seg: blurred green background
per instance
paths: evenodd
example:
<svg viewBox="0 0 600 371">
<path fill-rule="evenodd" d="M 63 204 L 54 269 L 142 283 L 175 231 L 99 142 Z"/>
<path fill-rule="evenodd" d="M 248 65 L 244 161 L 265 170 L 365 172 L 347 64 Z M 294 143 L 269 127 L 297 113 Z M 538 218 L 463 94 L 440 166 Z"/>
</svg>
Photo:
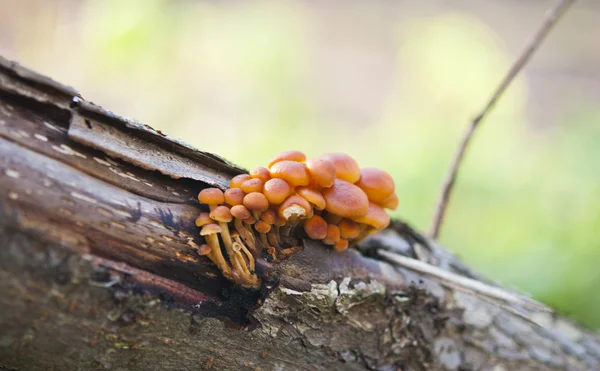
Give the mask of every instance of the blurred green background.
<svg viewBox="0 0 600 371">
<path fill-rule="evenodd" d="M 283 149 L 299 149 L 311 156 L 325 152 L 344 151 L 354 155 L 362 166 L 379 166 L 394 175 L 402 204 L 396 214 L 423 231 L 427 228 L 440 185 L 464 127 L 478 113 L 554 1 L 326 1 L 311 1 L 85 0 L 0 0 L 0 53 L 79 89 L 85 98 L 249 168 L 260 165 Z M 570 10 L 476 135 L 460 176 L 441 237 L 442 243 L 479 271 L 505 285 L 527 293 L 590 326 L 600 327 L 600 239 L 600 96 L 600 40 L 595 31 L 600 23 L 600 3 L 581 0 Z"/>
</svg>

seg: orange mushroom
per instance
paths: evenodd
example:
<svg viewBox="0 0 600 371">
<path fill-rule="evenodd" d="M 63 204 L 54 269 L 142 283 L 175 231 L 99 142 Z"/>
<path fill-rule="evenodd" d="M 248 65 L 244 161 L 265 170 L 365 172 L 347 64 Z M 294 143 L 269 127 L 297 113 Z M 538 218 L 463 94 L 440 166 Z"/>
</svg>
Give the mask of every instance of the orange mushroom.
<svg viewBox="0 0 600 371">
<path fill-rule="evenodd" d="M 240 188 L 229 188 L 224 192 L 224 196 L 225 202 L 231 206 L 241 205 L 243 201 L 245 194 Z"/>
<path fill-rule="evenodd" d="M 315 209 L 320 210 L 324 210 L 326 206 L 326 202 L 322 194 L 318 190 L 308 187 L 296 187 L 296 193 L 304 198 L 313 205 Z"/>
<path fill-rule="evenodd" d="M 293 150 L 289 151 L 286 151 L 281 153 L 276 156 L 269 162 L 267 167 L 270 169 L 275 164 L 282 161 L 292 161 L 296 162 L 303 163 L 305 162 L 306 158 L 305 154 L 299 151 Z"/>
<path fill-rule="evenodd" d="M 230 184 L 230 188 L 239 188 L 241 184 L 245 181 L 250 179 L 251 178 L 249 174 L 239 174 L 231 179 Z"/>
<path fill-rule="evenodd" d="M 322 155 L 318 158 L 322 159 L 327 160 L 331 162 L 335 168 L 336 172 L 336 177 L 351 183 L 354 183 L 359 180 L 360 176 L 360 169 L 357 162 L 350 156 L 344 153 L 330 153 Z"/>
<path fill-rule="evenodd" d="M 372 202 L 369 202 L 368 210 L 366 214 L 360 217 L 353 218 L 356 222 L 368 225 L 380 230 L 385 228 L 389 225 L 390 221 L 390 217 L 383 209 L 383 208 Z"/>
<path fill-rule="evenodd" d="M 395 190 L 395 184 L 393 179 L 390 174 L 382 170 L 375 168 L 363 168 L 360 172 L 360 179 L 355 184 L 365 192 L 370 201 L 374 202 L 380 205 L 387 199 L 393 195 Z"/>
<path fill-rule="evenodd" d="M 327 204 L 326 209 L 329 213 L 348 218 L 354 218 L 362 216 L 366 214 L 369 206 L 369 202 L 367 196 L 360 188 L 353 184 L 340 179 L 336 179 L 333 186 L 323 190 L 323 195 Z"/>
<path fill-rule="evenodd" d="M 267 182 L 270 178 L 270 173 L 268 169 L 263 167 L 257 167 L 252 170 L 251 170 L 249 174 L 251 178 L 260 179 L 263 183 L 263 184 Z"/>
<path fill-rule="evenodd" d="M 340 236 L 345 239 L 352 239 L 358 237 L 360 232 L 360 228 L 358 224 L 354 221 L 350 219 L 344 218 L 339 222 L 338 226 L 340 230 Z"/>
<path fill-rule="evenodd" d="M 325 158 L 320 157 L 307 160 L 306 165 L 309 171 L 311 178 L 311 183 L 315 183 L 314 184 L 324 188 L 331 187 L 335 181 L 336 175 L 336 169 L 332 162 Z"/>
<path fill-rule="evenodd" d="M 288 183 L 284 179 L 274 178 L 267 181 L 264 185 L 263 193 L 271 204 L 276 205 L 280 204 L 292 193 L 292 189 Z"/>
<path fill-rule="evenodd" d="M 270 174 L 272 178 L 279 178 L 284 180 L 292 186 L 305 186 L 309 185 L 310 181 L 310 176 L 308 171 L 305 165 L 298 162 L 284 160 L 276 163 L 270 167 Z"/>
<path fill-rule="evenodd" d="M 320 240 L 327 236 L 328 229 L 328 225 L 326 221 L 322 217 L 318 215 L 314 215 L 314 216 L 308 219 L 304 223 L 304 229 L 307 234 L 311 239 Z"/>
<path fill-rule="evenodd" d="M 258 178 L 253 178 L 243 182 L 240 186 L 241 190 L 247 194 L 249 193 L 256 192 L 262 192 L 263 188 L 263 184 L 264 184 L 262 180 Z"/>
</svg>

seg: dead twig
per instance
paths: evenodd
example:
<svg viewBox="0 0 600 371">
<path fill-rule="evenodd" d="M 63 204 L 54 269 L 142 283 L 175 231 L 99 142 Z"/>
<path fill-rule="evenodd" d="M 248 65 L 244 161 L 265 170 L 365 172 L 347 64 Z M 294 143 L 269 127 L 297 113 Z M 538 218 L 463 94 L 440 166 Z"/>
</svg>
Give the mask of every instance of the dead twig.
<svg viewBox="0 0 600 371">
<path fill-rule="evenodd" d="M 471 123 L 467 128 L 464 134 L 442 187 L 442 190 L 430 226 L 429 233 L 433 238 L 437 238 L 445 215 L 450 196 L 456 180 L 459 169 L 468 146 L 476 130 L 482 121 L 486 116 L 494 107 L 496 103 L 510 84 L 530 59 L 558 20 L 575 0 L 559 0 L 556 4 L 547 14 L 542 24 L 525 49 L 513 64 L 505 77 L 481 112 Z"/>
</svg>

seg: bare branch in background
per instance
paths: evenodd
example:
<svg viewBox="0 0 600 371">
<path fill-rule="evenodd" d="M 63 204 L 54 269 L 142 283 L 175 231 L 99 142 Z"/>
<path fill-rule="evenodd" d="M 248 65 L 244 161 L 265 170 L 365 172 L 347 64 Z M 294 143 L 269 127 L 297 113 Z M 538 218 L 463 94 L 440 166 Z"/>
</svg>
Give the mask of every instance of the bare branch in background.
<svg viewBox="0 0 600 371">
<path fill-rule="evenodd" d="M 479 115 L 475 118 L 467 128 L 464 134 L 442 187 L 442 191 L 435 209 L 435 212 L 430 225 L 429 234 L 434 238 L 438 237 L 448 204 L 451 193 L 457 178 L 458 172 L 468 146 L 476 130 L 485 117 L 494 107 L 496 103 L 510 84 L 530 59 L 562 15 L 566 12 L 568 8 L 576 0 L 559 0 L 556 4 L 547 14 L 542 24 L 525 49 L 514 63 L 503 80 Z"/>
</svg>

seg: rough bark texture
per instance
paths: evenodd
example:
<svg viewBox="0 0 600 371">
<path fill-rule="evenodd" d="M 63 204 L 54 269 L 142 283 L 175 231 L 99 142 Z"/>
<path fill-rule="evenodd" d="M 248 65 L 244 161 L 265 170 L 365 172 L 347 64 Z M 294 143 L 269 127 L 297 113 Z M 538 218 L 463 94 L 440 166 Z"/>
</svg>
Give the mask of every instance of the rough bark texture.
<svg viewBox="0 0 600 371">
<path fill-rule="evenodd" d="M 600 336 L 560 317 L 520 302 L 504 303 L 415 270 L 382 261 L 381 250 L 424 262 L 454 275 L 484 281 L 445 250 L 400 222 L 363 242 L 359 249 L 340 254 L 307 240 L 304 251 L 277 265 L 259 261 L 265 284 L 260 291 L 240 289 L 224 279 L 208 260 L 195 254 L 194 247 L 202 242 L 192 221 L 201 209 L 195 198 L 199 190 L 210 185 L 223 187 L 231 176 L 244 171 L 213 155 L 195 150 L 145 126 L 123 119 L 82 99 L 77 92 L 0 57 L 0 369 L 19 370 L 109 370 L 198 369 L 326 370 L 343 369 L 420 370 L 429 369 L 452 370 L 583 370 L 600 368 Z"/>
</svg>

